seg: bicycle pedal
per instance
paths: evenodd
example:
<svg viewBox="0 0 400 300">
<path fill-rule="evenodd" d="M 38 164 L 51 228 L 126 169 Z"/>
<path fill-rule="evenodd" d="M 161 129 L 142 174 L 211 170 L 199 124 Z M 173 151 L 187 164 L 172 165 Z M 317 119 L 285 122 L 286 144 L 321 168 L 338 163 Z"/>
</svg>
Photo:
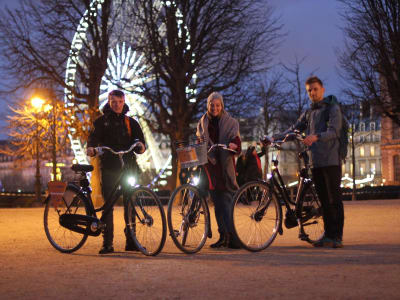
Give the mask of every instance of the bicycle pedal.
<svg viewBox="0 0 400 300">
<path fill-rule="evenodd" d="M 308 235 L 304 233 L 300 233 L 298 237 L 299 239 L 303 241 L 307 241 L 308 239 Z"/>
<path fill-rule="evenodd" d="M 175 235 L 173 236 L 178 237 L 180 234 L 178 230 L 173 230 L 173 233 L 170 233 L 170 237 L 171 236 Z"/>
</svg>

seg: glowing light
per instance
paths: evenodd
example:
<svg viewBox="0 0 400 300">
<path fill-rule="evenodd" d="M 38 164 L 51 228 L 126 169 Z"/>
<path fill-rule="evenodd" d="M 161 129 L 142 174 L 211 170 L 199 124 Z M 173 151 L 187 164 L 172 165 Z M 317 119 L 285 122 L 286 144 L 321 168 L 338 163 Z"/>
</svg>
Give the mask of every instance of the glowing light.
<svg viewBox="0 0 400 300">
<path fill-rule="evenodd" d="M 130 186 L 134 187 L 136 184 L 136 179 L 132 176 L 131 176 L 127 178 L 127 181 Z"/>
</svg>

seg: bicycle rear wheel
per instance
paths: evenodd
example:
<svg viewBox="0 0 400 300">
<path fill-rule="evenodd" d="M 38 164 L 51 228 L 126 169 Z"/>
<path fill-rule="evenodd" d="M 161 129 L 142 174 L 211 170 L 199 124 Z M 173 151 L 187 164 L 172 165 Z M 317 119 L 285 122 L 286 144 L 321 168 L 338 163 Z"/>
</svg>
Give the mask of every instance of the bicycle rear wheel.
<svg viewBox="0 0 400 300">
<path fill-rule="evenodd" d="M 148 256 L 155 256 L 161 251 L 165 243 L 166 237 L 166 219 L 163 207 L 157 195 L 151 190 L 145 187 L 139 187 L 134 189 L 132 194 L 127 204 L 128 222 L 127 226 L 130 234 L 138 249 L 144 254 Z"/>
<path fill-rule="evenodd" d="M 300 239 L 304 240 L 310 243 L 313 243 L 317 241 L 323 236 L 324 232 L 324 225 L 322 208 L 321 203 L 316 192 L 313 184 L 308 184 L 302 192 L 300 199 L 296 206 L 296 214 L 300 220 L 301 225 L 300 232 Z"/>
<path fill-rule="evenodd" d="M 174 243 L 183 253 L 192 254 L 198 252 L 204 245 L 207 239 L 210 221 L 207 204 L 204 198 L 200 194 L 199 190 L 195 187 L 188 184 L 184 184 L 176 189 L 169 200 L 167 215 L 169 232 Z"/>
<path fill-rule="evenodd" d="M 260 251 L 267 248 L 274 240 L 277 236 L 282 219 L 282 212 L 279 203 L 274 195 L 270 192 L 269 188 L 265 183 L 258 181 L 252 181 L 244 185 L 235 193 L 231 210 L 231 213 L 234 231 L 243 248 L 252 252 Z"/>
<path fill-rule="evenodd" d="M 63 214 L 71 214 L 88 215 L 89 211 L 89 205 L 87 199 L 77 193 L 77 191 L 71 187 L 67 187 L 61 200 L 57 200 L 49 196 L 46 200 L 44 215 L 44 227 L 47 238 L 53 247 L 59 251 L 65 253 L 70 253 L 76 251 L 81 248 L 86 241 L 88 236 L 87 234 L 83 234 L 72 231 L 62 226 L 59 221 L 59 217 Z"/>
</svg>

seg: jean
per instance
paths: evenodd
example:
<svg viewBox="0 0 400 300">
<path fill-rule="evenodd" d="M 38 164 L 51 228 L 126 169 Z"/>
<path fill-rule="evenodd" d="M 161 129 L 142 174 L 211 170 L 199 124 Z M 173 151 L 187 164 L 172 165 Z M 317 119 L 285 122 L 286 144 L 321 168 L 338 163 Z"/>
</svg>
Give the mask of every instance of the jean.
<svg viewBox="0 0 400 300">
<path fill-rule="evenodd" d="M 218 231 L 220 235 L 224 235 L 227 233 L 233 232 L 233 227 L 232 222 L 230 216 L 230 212 L 232 201 L 232 193 L 227 191 L 214 190 L 210 190 L 211 199 L 212 199 L 214 206 L 215 215 L 218 226 Z"/>
<path fill-rule="evenodd" d="M 330 166 L 326 167 L 314 168 L 312 170 L 313 180 L 315 184 L 316 190 L 322 206 L 325 234 L 326 237 L 332 239 L 337 239 L 342 240 L 344 223 L 344 211 L 340 186 L 341 182 L 341 170 L 339 166 Z"/>
</svg>

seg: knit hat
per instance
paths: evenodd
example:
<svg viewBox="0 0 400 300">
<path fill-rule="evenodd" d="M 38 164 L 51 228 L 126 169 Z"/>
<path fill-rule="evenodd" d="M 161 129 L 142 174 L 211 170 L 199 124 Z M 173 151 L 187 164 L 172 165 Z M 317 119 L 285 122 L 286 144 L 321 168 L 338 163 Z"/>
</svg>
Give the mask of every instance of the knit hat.
<svg viewBox="0 0 400 300">
<path fill-rule="evenodd" d="M 216 92 L 212 92 L 208 97 L 207 102 L 207 109 L 209 106 L 211 101 L 215 99 L 220 99 L 222 107 L 223 110 L 224 108 L 223 96 L 220 93 Z"/>
</svg>

